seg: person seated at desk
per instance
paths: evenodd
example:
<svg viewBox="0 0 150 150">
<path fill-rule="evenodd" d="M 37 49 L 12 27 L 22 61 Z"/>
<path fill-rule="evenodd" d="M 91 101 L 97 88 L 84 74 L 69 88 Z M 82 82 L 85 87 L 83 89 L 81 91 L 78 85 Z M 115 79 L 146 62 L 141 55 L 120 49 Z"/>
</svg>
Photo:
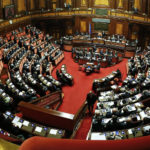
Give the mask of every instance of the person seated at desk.
<svg viewBox="0 0 150 150">
<path fill-rule="evenodd" d="M 142 121 L 144 121 L 144 123 L 150 123 L 150 108 L 148 107 L 144 110 L 146 111 L 141 111 L 139 114 L 141 118 Z"/>
<path fill-rule="evenodd" d="M 59 81 L 64 85 L 68 83 L 68 82 L 65 77 L 64 77 L 62 73 L 61 74 L 57 68 L 56 73 L 56 75 Z"/>
<path fill-rule="evenodd" d="M 142 93 L 142 99 L 145 99 L 150 97 L 150 91 L 146 90 L 145 89 Z"/>
<path fill-rule="evenodd" d="M 139 115 L 138 114 L 134 114 L 129 116 L 127 121 L 127 125 L 129 128 L 135 126 L 136 126 L 142 123 L 142 121 Z"/>
<path fill-rule="evenodd" d="M 90 66 L 87 66 L 85 69 L 86 74 L 87 73 L 91 73 L 93 70 L 94 69 Z"/>
<path fill-rule="evenodd" d="M 94 64 L 92 63 L 87 62 L 84 66 L 85 68 L 85 72 L 88 74 L 94 71 L 93 68 L 94 70 Z"/>
<path fill-rule="evenodd" d="M 94 72 L 99 72 L 100 70 L 100 63 L 96 64 L 98 65 L 94 65 L 94 66 L 93 69 L 94 67 Z"/>
</svg>

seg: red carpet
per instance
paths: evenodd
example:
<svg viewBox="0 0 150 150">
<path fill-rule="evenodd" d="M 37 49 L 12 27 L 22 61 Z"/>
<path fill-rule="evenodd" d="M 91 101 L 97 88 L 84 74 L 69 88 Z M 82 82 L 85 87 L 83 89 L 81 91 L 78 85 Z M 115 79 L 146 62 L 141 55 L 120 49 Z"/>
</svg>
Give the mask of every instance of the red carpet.
<svg viewBox="0 0 150 150">
<path fill-rule="evenodd" d="M 106 68 L 102 68 L 100 71 L 100 73 L 93 73 L 89 75 L 87 75 L 83 72 L 78 70 L 79 66 L 78 64 L 74 62 L 71 56 L 71 53 L 69 52 L 63 52 L 65 53 L 65 57 L 63 61 L 56 67 L 59 70 L 62 64 L 66 64 L 67 70 L 67 72 L 71 74 L 74 78 L 74 85 L 70 87 L 71 86 L 67 86 L 63 87 L 64 96 L 63 103 L 59 110 L 65 112 L 75 114 L 80 107 L 83 103 L 86 97 L 86 94 L 90 91 L 92 87 L 92 83 L 94 79 L 105 77 L 113 71 L 118 69 L 119 68 L 123 75 L 123 80 L 126 76 L 126 65 L 127 59 L 125 59 L 121 62 L 113 67 Z M 56 79 L 56 69 L 54 69 L 54 70 L 52 74 Z"/>
<path fill-rule="evenodd" d="M 56 69 L 60 69 L 60 68 L 62 64 L 66 64 L 67 70 L 67 72 L 71 74 L 74 78 L 74 85 L 70 87 L 71 86 L 67 86 L 63 87 L 64 97 L 63 102 L 60 108 L 59 107 L 59 111 L 75 114 L 81 106 L 85 100 L 86 98 L 87 93 L 91 90 L 92 86 L 92 83 L 94 79 L 101 78 L 106 76 L 112 72 L 118 69 L 122 72 L 123 77 L 122 79 L 124 80 L 126 76 L 126 67 L 127 59 L 123 59 L 123 61 L 116 65 L 112 67 L 101 69 L 100 68 L 100 73 L 93 73 L 89 75 L 87 75 L 83 72 L 78 70 L 79 69 L 79 65 L 73 61 L 72 57 L 70 52 L 64 52 L 65 56 L 64 60 L 55 68 L 52 74 L 54 78 L 55 77 L 56 79 Z M 87 134 L 89 130 L 91 123 L 91 117 L 87 116 L 86 116 L 81 125 L 81 126 L 77 132 L 75 139 L 86 139 Z M 7 78 L 7 75 L 3 75 L 2 78 Z M 7 64 L 3 67 L 7 68 Z"/>
<path fill-rule="evenodd" d="M 123 59 L 123 61 L 116 65 L 112 67 L 104 68 L 100 69 L 100 73 L 93 73 L 89 75 L 87 75 L 83 72 L 78 70 L 79 66 L 78 64 L 73 61 L 72 57 L 70 52 L 64 52 L 65 56 L 64 60 L 55 68 L 52 74 L 56 79 L 56 69 L 60 69 L 60 68 L 62 64 L 66 64 L 67 70 L 67 72 L 71 74 L 74 78 L 74 84 L 72 87 L 68 86 L 63 87 L 64 97 L 63 102 L 60 108 L 59 107 L 59 111 L 75 114 L 86 99 L 86 94 L 90 91 L 92 87 L 92 83 L 94 79 L 101 78 L 106 76 L 112 72 L 118 69 L 122 72 L 122 79 L 123 81 L 126 77 L 126 67 L 127 59 Z M 81 125 L 81 126 L 77 133 L 75 138 L 80 139 L 85 139 L 87 134 L 90 127 L 91 121 L 91 117 L 86 117 Z"/>
</svg>

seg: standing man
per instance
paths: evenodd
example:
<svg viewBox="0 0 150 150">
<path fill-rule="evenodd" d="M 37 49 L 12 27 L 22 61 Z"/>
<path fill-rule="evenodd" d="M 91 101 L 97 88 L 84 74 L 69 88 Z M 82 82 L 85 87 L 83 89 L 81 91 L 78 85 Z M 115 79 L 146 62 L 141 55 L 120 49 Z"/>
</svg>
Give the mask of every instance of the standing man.
<svg viewBox="0 0 150 150">
<path fill-rule="evenodd" d="M 97 99 L 97 97 L 91 90 L 87 95 L 86 99 L 88 106 L 89 114 L 92 114 L 94 105 Z"/>
</svg>

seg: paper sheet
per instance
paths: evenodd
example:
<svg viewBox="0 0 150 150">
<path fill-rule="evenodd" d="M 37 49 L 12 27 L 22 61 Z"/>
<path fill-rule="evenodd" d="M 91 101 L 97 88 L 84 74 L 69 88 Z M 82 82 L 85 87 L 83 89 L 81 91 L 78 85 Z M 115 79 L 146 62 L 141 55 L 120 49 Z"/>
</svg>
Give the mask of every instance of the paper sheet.
<svg viewBox="0 0 150 150">
<path fill-rule="evenodd" d="M 42 128 L 41 127 L 37 127 L 36 126 L 35 131 L 40 133 L 42 130 Z"/>
<path fill-rule="evenodd" d="M 109 122 L 112 118 L 108 118 L 110 119 L 103 119 L 103 120 L 105 124 Z"/>
<path fill-rule="evenodd" d="M 126 120 L 124 117 L 122 118 L 121 119 L 120 117 L 119 122 L 122 122 Z"/>
<path fill-rule="evenodd" d="M 29 125 L 29 121 L 24 120 L 23 123 L 24 126 L 28 126 Z"/>
<path fill-rule="evenodd" d="M 106 138 L 105 134 L 97 133 L 92 133 L 91 136 L 91 140 L 106 140 Z"/>
<path fill-rule="evenodd" d="M 12 113 L 8 111 L 7 110 L 6 115 L 10 116 L 11 114 Z"/>
<path fill-rule="evenodd" d="M 130 134 L 132 134 L 133 133 L 131 129 L 129 129 L 128 132 Z"/>
<path fill-rule="evenodd" d="M 14 124 L 16 124 L 20 119 L 20 117 L 16 116 L 15 117 L 12 122 Z"/>
<path fill-rule="evenodd" d="M 57 130 L 55 129 L 51 129 L 49 133 L 55 135 L 57 134 Z"/>
</svg>

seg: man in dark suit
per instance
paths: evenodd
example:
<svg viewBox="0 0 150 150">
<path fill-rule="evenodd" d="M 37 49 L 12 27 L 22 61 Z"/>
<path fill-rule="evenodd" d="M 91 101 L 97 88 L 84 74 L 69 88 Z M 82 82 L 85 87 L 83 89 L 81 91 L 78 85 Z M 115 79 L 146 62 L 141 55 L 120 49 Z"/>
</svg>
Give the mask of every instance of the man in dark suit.
<svg viewBox="0 0 150 150">
<path fill-rule="evenodd" d="M 87 95 L 86 99 L 88 106 L 89 113 L 92 114 L 93 110 L 94 103 L 96 102 L 97 98 L 97 97 L 91 90 Z"/>
</svg>

